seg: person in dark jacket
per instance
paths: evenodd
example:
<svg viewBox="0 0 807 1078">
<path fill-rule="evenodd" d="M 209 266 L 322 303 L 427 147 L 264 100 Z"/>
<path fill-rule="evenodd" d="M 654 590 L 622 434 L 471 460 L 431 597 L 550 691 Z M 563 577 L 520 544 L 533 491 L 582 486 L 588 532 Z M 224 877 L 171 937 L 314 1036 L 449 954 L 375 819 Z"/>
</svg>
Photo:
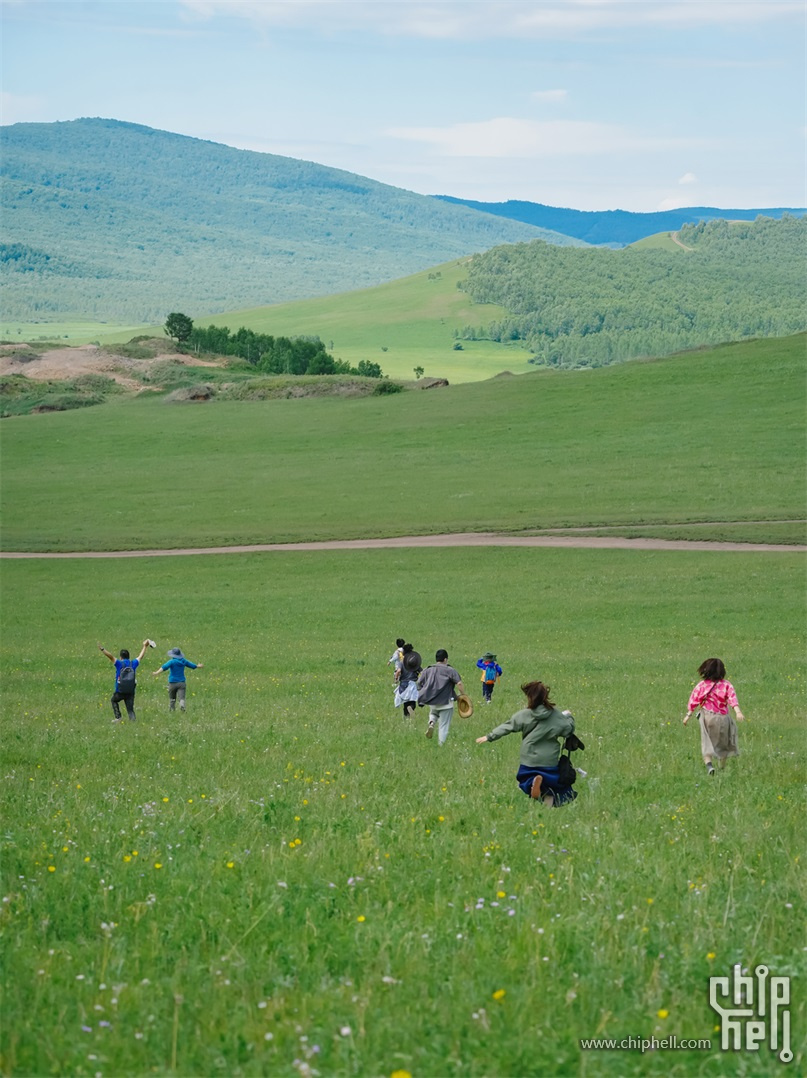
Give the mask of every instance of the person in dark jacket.
<svg viewBox="0 0 807 1078">
<path fill-rule="evenodd" d="M 134 708 L 135 690 L 135 681 L 134 672 L 139 665 L 148 647 L 155 645 L 148 639 L 143 642 L 143 646 L 137 658 L 131 659 L 128 649 L 121 649 L 118 659 L 102 645 L 98 644 L 99 651 L 115 666 L 115 689 L 111 699 L 114 722 L 122 722 L 120 707 L 120 702 L 124 703 L 130 721 L 136 721 L 136 716 Z M 120 684 L 122 671 L 127 668 L 133 673 L 124 675 L 124 683 Z M 128 677 L 130 684 L 125 683 Z"/>
<path fill-rule="evenodd" d="M 399 674 L 398 682 L 396 686 L 394 700 L 396 708 L 402 704 L 404 719 L 412 716 L 417 708 L 418 698 L 417 682 L 422 670 L 422 662 L 420 654 L 416 651 L 411 643 L 404 643 L 401 650 L 402 658 Z"/>
<path fill-rule="evenodd" d="M 448 652 L 444 649 L 439 649 L 435 655 L 435 663 L 422 672 L 417 682 L 419 706 L 429 706 L 429 719 L 425 737 L 432 739 L 436 727 L 438 730 L 438 745 L 443 746 L 449 734 L 455 698 L 465 693 L 461 677 L 457 670 L 448 664 Z"/>
</svg>

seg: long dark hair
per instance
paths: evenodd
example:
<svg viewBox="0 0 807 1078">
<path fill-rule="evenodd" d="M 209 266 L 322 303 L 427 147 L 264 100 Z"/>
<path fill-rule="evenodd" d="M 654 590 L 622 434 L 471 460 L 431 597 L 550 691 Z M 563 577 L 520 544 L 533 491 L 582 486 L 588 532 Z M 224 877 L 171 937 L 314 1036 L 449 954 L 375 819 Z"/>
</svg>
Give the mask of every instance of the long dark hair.
<svg viewBox="0 0 807 1078">
<path fill-rule="evenodd" d="M 527 696 L 528 707 L 533 710 L 542 705 L 553 709 L 555 705 L 549 697 L 550 687 L 539 681 L 532 681 L 521 685 L 521 689 Z"/>
<path fill-rule="evenodd" d="M 724 663 L 718 658 L 711 658 L 704 661 L 698 669 L 699 675 L 704 679 L 714 682 L 718 682 L 724 679 L 726 675 L 726 669 Z"/>
</svg>

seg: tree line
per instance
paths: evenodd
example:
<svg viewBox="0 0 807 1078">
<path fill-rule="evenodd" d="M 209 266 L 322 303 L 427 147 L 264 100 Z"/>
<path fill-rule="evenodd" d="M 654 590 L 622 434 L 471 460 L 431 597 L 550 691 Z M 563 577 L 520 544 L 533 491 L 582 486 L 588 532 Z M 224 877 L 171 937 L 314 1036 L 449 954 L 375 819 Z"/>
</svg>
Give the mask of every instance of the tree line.
<svg viewBox="0 0 807 1078">
<path fill-rule="evenodd" d="M 272 374 L 308 375 L 345 374 L 379 379 L 384 376 L 380 364 L 362 359 L 355 368 L 346 361 L 334 358 L 327 350 L 318 336 L 279 337 L 258 333 L 242 327 L 233 333 L 229 328 L 211 325 L 206 328 L 195 327 L 190 316 L 174 311 L 167 317 L 164 328 L 167 335 L 193 351 L 242 358 L 261 372 Z"/>
</svg>

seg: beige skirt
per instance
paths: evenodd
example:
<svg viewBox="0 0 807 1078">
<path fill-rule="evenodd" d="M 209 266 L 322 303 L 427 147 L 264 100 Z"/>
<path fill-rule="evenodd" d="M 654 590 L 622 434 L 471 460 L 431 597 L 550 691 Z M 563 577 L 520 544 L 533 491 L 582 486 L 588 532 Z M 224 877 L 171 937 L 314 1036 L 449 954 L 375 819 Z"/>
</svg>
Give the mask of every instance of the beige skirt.
<svg viewBox="0 0 807 1078">
<path fill-rule="evenodd" d="M 719 714 L 704 708 L 700 715 L 701 749 L 702 755 L 720 759 L 739 755 L 737 732 L 737 727 L 734 717 L 730 714 Z"/>
</svg>

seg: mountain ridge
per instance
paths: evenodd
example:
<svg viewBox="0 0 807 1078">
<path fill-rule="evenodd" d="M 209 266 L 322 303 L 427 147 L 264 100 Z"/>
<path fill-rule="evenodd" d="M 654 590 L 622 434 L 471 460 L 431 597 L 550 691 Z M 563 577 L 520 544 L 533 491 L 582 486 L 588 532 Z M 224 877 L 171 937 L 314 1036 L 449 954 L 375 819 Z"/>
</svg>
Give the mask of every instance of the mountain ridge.
<svg viewBox="0 0 807 1078">
<path fill-rule="evenodd" d="M 624 246 L 658 233 L 676 231 L 685 225 L 716 220 L 752 221 L 760 216 L 780 219 L 785 215 L 802 216 L 807 214 L 806 208 L 786 208 L 722 209 L 715 207 L 683 207 L 679 209 L 650 212 L 638 212 L 622 210 L 585 211 L 520 200 L 509 200 L 505 202 L 483 202 L 436 194 L 435 198 L 453 205 L 462 205 L 478 211 L 558 231 L 593 246 Z"/>
</svg>

